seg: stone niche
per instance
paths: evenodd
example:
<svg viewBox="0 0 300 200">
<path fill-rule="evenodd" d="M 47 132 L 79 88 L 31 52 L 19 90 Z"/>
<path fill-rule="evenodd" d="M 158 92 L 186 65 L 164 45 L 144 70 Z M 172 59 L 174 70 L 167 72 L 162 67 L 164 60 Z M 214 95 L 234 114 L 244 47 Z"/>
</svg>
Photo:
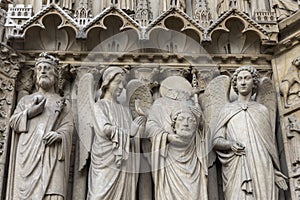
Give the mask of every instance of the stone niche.
<svg viewBox="0 0 300 200">
<path fill-rule="evenodd" d="M 0 33 L 2 40 L 0 51 L 0 180 L 1 199 L 14 200 L 14 166 L 17 161 L 12 157 L 16 143 L 13 131 L 9 126 L 9 121 L 16 107 L 22 98 L 38 91 L 34 70 L 36 61 L 41 52 L 45 52 L 59 59 L 58 83 L 59 95 L 64 96 L 70 104 L 74 119 L 74 128 L 72 141 L 69 145 L 70 153 L 69 166 L 64 176 L 67 180 L 63 196 L 67 199 L 82 200 L 87 198 L 89 184 L 88 179 L 93 160 L 91 147 L 93 143 L 91 137 L 97 128 L 93 123 L 98 118 L 89 116 L 85 107 L 88 101 L 91 109 L 95 100 L 102 95 L 101 85 L 107 81 L 108 67 L 112 66 L 123 69 L 125 88 L 118 99 L 122 107 L 129 107 L 134 117 L 147 117 L 155 101 L 167 96 L 177 99 L 185 99 L 189 92 L 193 94 L 192 101 L 196 107 L 193 113 L 197 113 L 195 119 L 199 121 L 200 132 L 205 134 L 193 138 L 196 144 L 206 144 L 198 151 L 207 153 L 192 161 L 201 163 L 202 174 L 201 179 L 200 199 L 225 199 L 221 163 L 212 147 L 213 131 L 217 123 L 218 114 L 225 102 L 232 102 L 238 99 L 230 84 L 230 78 L 236 69 L 242 66 L 252 66 L 257 69 L 259 80 L 267 80 L 263 88 L 264 99 L 259 99 L 272 107 L 270 114 L 271 118 L 273 143 L 279 159 L 281 171 L 286 177 L 288 188 L 285 192 L 281 190 L 274 199 L 286 199 L 298 200 L 300 195 L 300 80 L 299 76 L 300 62 L 299 26 L 300 16 L 296 1 L 290 0 L 286 3 L 280 0 L 276 1 L 217 1 L 196 0 L 190 1 L 174 0 L 145 0 L 133 1 L 127 0 L 109 1 L 67 0 L 26 1 L 22 0 L 10 1 L 0 1 L 2 8 L 0 15 Z M 167 160 L 167 151 L 159 153 L 166 158 L 155 160 L 158 156 L 151 151 L 163 143 L 164 137 L 159 139 L 143 130 L 137 142 L 140 146 L 139 152 L 145 153 L 138 158 L 140 162 L 140 171 L 130 183 L 124 181 L 124 185 L 134 187 L 134 195 L 128 194 L 127 198 L 134 198 L 142 200 L 154 199 L 158 191 L 160 177 L 164 173 L 150 173 L 154 164 Z M 170 132 L 176 131 L 176 125 L 179 114 L 167 113 L 169 104 L 165 103 L 160 112 L 166 115 L 167 120 L 161 124 L 167 124 Z M 182 110 L 191 117 L 185 103 Z M 256 94 L 251 98 L 256 101 L 262 94 Z M 164 199 L 165 194 L 174 195 L 169 190 L 159 198 Z M 200 173 L 194 180 L 200 181 Z M 168 195 L 169 199 L 180 197 Z M 86 119 L 91 120 L 82 126 Z M 190 179 L 182 178 L 184 183 Z M 178 189 L 185 188 L 177 184 Z M 117 144 L 116 149 L 121 150 Z"/>
</svg>

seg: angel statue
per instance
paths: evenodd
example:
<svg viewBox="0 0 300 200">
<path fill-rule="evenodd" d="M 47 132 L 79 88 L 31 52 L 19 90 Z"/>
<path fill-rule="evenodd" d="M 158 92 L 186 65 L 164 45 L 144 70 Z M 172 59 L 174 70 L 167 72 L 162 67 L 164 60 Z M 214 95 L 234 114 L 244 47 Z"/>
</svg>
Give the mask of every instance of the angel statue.
<svg viewBox="0 0 300 200">
<path fill-rule="evenodd" d="M 201 108 L 193 103 L 197 101 L 192 101 L 193 89 L 191 85 L 185 78 L 178 76 L 172 76 L 165 79 L 161 84 L 160 90 L 161 98 L 156 99 L 150 110 L 146 126 L 146 131 L 151 141 L 152 145 L 151 160 L 152 174 L 154 182 L 155 199 L 165 200 L 170 199 L 207 199 L 207 188 L 206 177 L 207 173 L 206 160 L 206 146 L 204 134 L 202 129 L 199 125 L 203 118 Z"/>
<path fill-rule="evenodd" d="M 235 70 L 231 80 L 232 87 L 237 94 L 237 100 L 229 103 L 228 95 L 220 94 L 215 94 L 211 108 L 206 108 L 212 111 L 210 115 L 211 119 L 210 124 L 213 130 L 212 143 L 213 147 L 216 151 L 219 159 L 222 165 L 223 188 L 225 199 L 264 199 L 273 200 L 278 199 L 276 184 L 279 189 L 287 190 L 286 178 L 280 171 L 280 167 L 275 142 L 275 136 L 274 132 L 275 122 L 276 103 L 275 92 L 270 79 L 266 78 L 259 82 L 257 71 L 253 66 L 243 66 Z M 227 93 L 229 90 L 230 78 L 218 77 L 213 80 L 215 87 L 218 80 L 220 85 L 227 86 Z M 227 102 L 220 111 L 219 106 L 222 97 L 226 97 L 223 103 Z M 219 113 L 217 120 L 214 119 L 215 113 Z"/>
<path fill-rule="evenodd" d="M 94 92 L 94 83 L 93 76 L 88 73 L 82 77 L 79 83 L 78 93 L 80 94 L 78 98 L 79 110 L 79 137 L 84 147 L 80 149 L 84 152 L 84 148 L 90 152 L 91 160 L 88 178 L 88 190 L 87 199 L 95 200 L 98 199 L 136 199 L 136 193 L 139 165 L 139 154 L 135 154 L 139 149 L 139 138 L 135 138 L 143 124 L 145 124 L 145 118 L 140 116 L 132 120 L 132 116 L 128 108 L 119 103 L 118 99 L 124 87 L 124 71 L 119 67 L 109 67 L 103 72 L 102 79 L 103 81 L 100 90 L 100 95 L 95 103 Z M 82 157 L 79 164 L 84 165 L 84 162 L 87 157 Z"/>
</svg>

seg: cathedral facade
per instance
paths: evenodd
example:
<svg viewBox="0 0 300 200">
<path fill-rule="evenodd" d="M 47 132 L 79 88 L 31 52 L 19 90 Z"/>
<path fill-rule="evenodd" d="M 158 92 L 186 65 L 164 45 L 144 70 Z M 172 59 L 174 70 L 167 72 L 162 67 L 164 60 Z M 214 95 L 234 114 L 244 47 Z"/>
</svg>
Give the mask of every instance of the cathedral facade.
<svg viewBox="0 0 300 200">
<path fill-rule="evenodd" d="M 13 134 L 9 122 L 17 105 L 21 98 L 36 91 L 34 68 L 37 58 L 43 51 L 59 59 L 60 69 L 58 76 L 62 78 L 59 82 L 60 94 L 70 101 L 74 117 L 74 130 L 71 151 L 66 199 L 86 199 L 90 158 L 82 159 L 88 152 L 81 150 L 78 122 L 81 118 L 78 106 L 79 86 L 81 78 L 87 73 L 93 74 L 97 84 L 107 66 L 118 66 L 127 72 L 126 81 L 137 79 L 149 87 L 154 100 L 160 97 L 159 91 L 163 80 L 171 76 L 182 76 L 198 89 L 199 104 L 205 110 L 208 89 L 222 90 L 223 88 L 211 84 L 212 80 L 222 75 L 232 76 L 235 70 L 241 66 L 254 66 L 257 70 L 260 78 L 270 78 L 273 84 L 264 92 L 274 92 L 275 96 L 271 101 L 276 109 L 272 118 L 274 122 L 273 131 L 281 169 L 287 178 L 288 190 L 278 192 L 278 199 L 300 200 L 300 79 L 299 75 L 300 57 L 300 2 L 295 0 L 184 0 L 105 0 L 101 1 L 83 0 L 1 0 L 0 21 L 1 51 L 0 84 L 0 177 L 1 199 L 11 200 L 10 192 L 12 185 L 12 158 Z M 221 170 L 221 163 L 213 156 L 208 156 L 207 167 L 208 178 L 207 187 L 208 199 L 224 199 Z M 147 181 L 138 180 L 137 199 L 154 199 L 154 184 L 149 174 Z M 126 103 L 126 98 L 124 93 L 120 101 Z M 230 90 L 229 98 L 236 98 Z"/>
</svg>

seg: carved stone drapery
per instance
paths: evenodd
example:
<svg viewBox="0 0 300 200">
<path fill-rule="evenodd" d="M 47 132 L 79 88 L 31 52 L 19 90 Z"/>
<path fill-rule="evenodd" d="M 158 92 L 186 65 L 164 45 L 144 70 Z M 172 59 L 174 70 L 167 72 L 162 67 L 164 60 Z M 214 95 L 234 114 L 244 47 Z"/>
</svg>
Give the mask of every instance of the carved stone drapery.
<svg viewBox="0 0 300 200">
<path fill-rule="evenodd" d="M 206 0 L 183 1 L 179 0 L 136 0 L 138 8 L 135 12 L 127 7 L 121 0 L 115 1 L 67 0 L 74 3 L 73 8 L 69 11 L 58 3 L 52 4 L 46 4 L 50 2 L 64 2 L 60 0 L 45 0 L 41 1 L 23 0 L 16 0 L 8 14 L 5 31 L 12 47 L 27 56 L 18 77 L 17 92 L 19 97 L 33 88 L 31 69 L 34 64 L 34 58 L 42 51 L 49 51 L 53 55 L 59 57 L 64 65 L 70 64 L 78 70 L 84 65 L 94 69 L 112 64 L 122 66 L 130 71 L 130 79 L 137 78 L 151 84 L 154 99 L 159 97 L 158 91 L 161 80 L 172 75 L 185 76 L 190 82 L 192 69 L 197 76 L 201 91 L 199 97 L 200 102 L 203 97 L 204 91 L 212 78 L 220 74 L 231 75 L 234 69 L 242 65 L 253 65 L 260 70 L 262 76 L 274 77 L 277 87 L 278 100 L 282 101 L 284 97 L 280 95 L 279 87 L 287 73 L 293 59 L 298 56 L 298 50 L 288 56 L 287 61 L 274 64 L 271 60 L 275 57 L 282 54 L 289 54 L 289 50 L 299 44 L 300 35 L 298 31 L 293 32 L 294 27 L 298 27 L 300 12 L 280 22 L 276 21 L 281 11 L 290 15 L 298 10 L 296 0 L 283 1 L 267 0 L 214 0 L 210 1 Z M 291 193 L 297 195 L 300 190 L 300 178 L 297 171 L 297 149 L 299 141 L 299 104 L 295 101 L 299 99 L 298 84 L 294 84 L 288 97 L 288 101 L 293 103 L 290 108 L 284 108 L 282 103 L 278 106 L 281 119 L 282 131 L 277 130 L 278 138 L 284 137 L 284 144 L 279 144 L 279 154 L 282 159 L 282 165 L 286 165 L 289 170 Z M 219 16 L 216 12 L 217 2 L 224 2 L 223 6 L 227 7 Z M 204 45 L 203 50 L 192 52 L 195 48 L 190 44 Z M 292 7 L 276 4 L 276 2 L 294 2 Z M 158 51 L 147 48 L 149 43 L 155 43 L 154 47 L 160 47 Z M 3 102 L 7 106 L 0 93 L 0 109 Z M 206 56 L 213 60 L 213 64 L 206 62 Z M 74 187 L 74 194 L 83 192 Z M 72 183 L 77 183 L 76 177 L 71 177 Z M 128 32 L 121 37 L 116 36 L 123 32 Z M 274 66 L 278 66 L 278 79 Z M 168 35 L 171 31 L 180 33 Z M 19 17 L 16 13 L 23 9 Z M 288 30 L 282 32 L 282 27 Z M 108 38 L 114 38 L 103 43 Z M 186 38 L 194 39 L 188 42 Z M 92 59 L 86 61 L 87 56 Z M 0 112 L 0 119 L 4 113 Z M 206 50 L 209 55 L 202 52 Z M 280 30 L 280 38 L 277 36 Z M 102 48 L 93 49 L 97 46 Z M 71 79 L 70 85 L 74 84 Z M 286 152 L 286 163 L 284 156 Z M 222 198 L 221 189 L 219 193 Z M 5 0 L 1 2 L 10 2 Z"/>
</svg>

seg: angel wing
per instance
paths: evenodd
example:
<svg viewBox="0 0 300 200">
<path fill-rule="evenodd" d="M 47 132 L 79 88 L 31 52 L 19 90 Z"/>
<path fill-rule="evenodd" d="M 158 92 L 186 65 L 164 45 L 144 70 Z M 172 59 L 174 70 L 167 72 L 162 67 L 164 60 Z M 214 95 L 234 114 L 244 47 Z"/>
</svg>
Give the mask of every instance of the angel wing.
<svg viewBox="0 0 300 200">
<path fill-rule="evenodd" d="M 214 162 L 216 157 L 212 150 L 212 146 L 211 142 L 213 137 L 213 133 L 212 132 L 215 128 L 218 118 L 220 111 L 225 104 L 229 102 L 230 86 L 230 79 L 229 77 L 224 75 L 220 75 L 212 80 L 208 85 L 201 100 L 204 113 L 206 121 L 205 122 L 209 127 L 210 131 L 211 132 L 207 133 L 207 138 L 209 149 L 208 149 L 211 155 L 209 156 L 208 167 L 212 166 L 213 162 Z"/>
<path fill-rule="evenodd" d="M 79 170 L 83 169 L 86 164 L 86 162 L 88 158 L 92 143 L 93 135 L 93 129 L 95 117 L 94 112 L 94 106 L 95 102 L 94 97 L 94 79 L 92 74 L 88 73 L 87 73 L 80 79 L 78 87 L 77 107 L 78 109 L 78 128 L 77 130 L 79 138 Z"/>
<path fill-rule="evenodd" d="M 265 77 L 261 79 L 259 84 L 258 89 L 256 96 L 256 101 L 262 104 L 268 108 L 271 122 L 272 128 L 273 133 L 275 133 L 276 117 L 276 110 L 277 106 L 276 99 L 276 92 L 272 82 L 270 78 Z"/>
</svg>

